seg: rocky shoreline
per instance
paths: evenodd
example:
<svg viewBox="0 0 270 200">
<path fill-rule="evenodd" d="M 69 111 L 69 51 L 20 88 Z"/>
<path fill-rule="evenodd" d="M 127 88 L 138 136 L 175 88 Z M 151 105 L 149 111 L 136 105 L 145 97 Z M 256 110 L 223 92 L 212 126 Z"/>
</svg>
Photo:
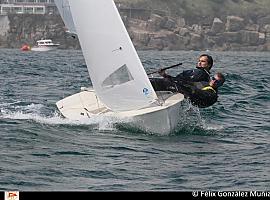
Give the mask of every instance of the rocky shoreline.
<svg viewBox="0 0 270 200">
<path fill-rule="evenodd" d="M 228 16 L 223 19 L 215 18 L 207 23 L 202 25 L 201 23 L 188 25 L 185 19 L 181 17 L 175 18 L 161 15 L 154 13 L 150 13 L 148 17 L 131 17 L 122 12 L 121 15 L 135 46 L 139 50 L 208 50 L 225 51 L 229 50 L 236 51 L 270 51 L 270 15 L 260 19 L 255 23 L 250 20 L 237 16 Z M 49 38 L 61 44 L 60 48 L 65 49 L 81 49 L 77 39 L 72 37 L 66 33 L 64 25 L 59 15 L 13 15 L 0 16 L 0 48 L 19 48 L 24 44 L 34 45 L 36 40 L 43 38 Z"/>
<path fill-rule="evenodd" d="M 190 26 L 186 25 L 184 17 L 176 19 L 167 17 L 163 17 L 152 13 L 149 20 L 146 21 L 142 20 L 128 18 L 125 22 L 129 28 L 130 35 L 135 45 L 139 48 L 147 49 L 170 50 L 211 50 L 224 51 L 228 50 L 237 51 L 270 51 L 270 24 L 268 24 L 266 20 L 260 24 L 251 23 L 244 19 L 238 16 L 227 16 L 225 22 L 218 18 L 214 18 L 212 22 L 204 26 L 198 24 L 194 24 Z"/>
</svg>

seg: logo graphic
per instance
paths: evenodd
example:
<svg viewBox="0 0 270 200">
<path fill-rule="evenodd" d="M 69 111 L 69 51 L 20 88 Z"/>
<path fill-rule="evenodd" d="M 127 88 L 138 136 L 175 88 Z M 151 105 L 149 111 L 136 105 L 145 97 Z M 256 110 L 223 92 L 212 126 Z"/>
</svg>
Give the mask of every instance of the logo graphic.
<svg viewBox="0 0 270 200">
<path fill-rule="evenodd" d="M 149 91 L 146 87 L 145 89 L 144 87 L 143 92 L 145 96 L 149 95 Z"/>
<path fill-rule="evenodd" d="M 19 200 L 19 191 L 7 191 L 9 192 L 5 192 L 5 200 Z"/>
</svg>

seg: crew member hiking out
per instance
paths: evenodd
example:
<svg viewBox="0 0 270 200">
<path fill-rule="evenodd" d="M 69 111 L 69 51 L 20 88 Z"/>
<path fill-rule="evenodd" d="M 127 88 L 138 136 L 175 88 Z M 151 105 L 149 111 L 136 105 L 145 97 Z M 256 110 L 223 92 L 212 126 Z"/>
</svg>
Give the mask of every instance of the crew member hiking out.
<svg viewBox="0 0 270 200">
<path fill-rule="evenodd" d="M 205 108 L 211 106 L 218 101 L 218 88 L 224 84 L 225 80 L 225 78 L 223 74 L 218 72 L 215 75 L 209 82 L 209 85 L 206 86 L 200 89 L 199 89 L 193 85 L 188 82 L 182 82 L 182 84 L 178 84 L 177 86 L 178 92 L 184 94 L 185 98 L 189 99 L 191 103 L 195 106 L 197 106 L 200 108 Z"/>
<path fill-rule="evenodd" d="M 181 83 L 184 81 L 192 82 L 197 88 L 201 88 L 204 86 L 208 85 L 208 84 L 210 80 L 210 71 L 213 65 L 213 59 L 210 55 L 206 54 L 202 54 L 201 56 L 200 54 L 196 67 L 196 69 L 185 70 L 176 76 L 175 77 L 167 74 L 165 70 L 161 69 L 158 71 L 159 75 L 163 77 L 165 79 L 157 78 L 150 78 L 150 80 L 153 86 L 156 91 L 167 90 L 171 90 L 174 86 L 171 82 L 172 78 L 177 85 L 177 82 Z"/>
</svg>

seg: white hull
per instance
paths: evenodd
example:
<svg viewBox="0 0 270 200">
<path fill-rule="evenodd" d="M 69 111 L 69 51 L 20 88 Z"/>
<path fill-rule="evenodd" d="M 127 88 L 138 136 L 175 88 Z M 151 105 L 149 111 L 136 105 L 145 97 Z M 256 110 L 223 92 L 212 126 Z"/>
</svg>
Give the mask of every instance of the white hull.
<svg viewBox="0 0 270 200">
<path fill-rule="evenodd" d="M 40 47 L 33 47 L 32 46 L 31 51 L 37 51 L 42 52 L 49 51 L 57 49 L 58 46 L 46 47 L 47 46 L 42 46 Z"/>
<path fill-rule="evenodd" d="M 173 94 L 168 93 L 163 96 L 165 100 L 159 105 L 154 104 L 149 107 L 141 109 L 129 111 L 113 112 L 105 107 L 104 105 L 98 98 L 93 90 L 86 90 L 68 97 L 57 102 L 56 104 L 58 108 L 64 117 L 74 120 L 80 120 L 89 118 L 97 116 L 112 117 L 117 119 L 123 124 L 133 128 L 136 128 L 149 133 L 153 133 L 162 135 L 166 135 L 174 131 L 181 119 L 180 113 L 181 111 L 181 101 L 185 98 L 181 93 Z"/>
<path fill-rule="evenodd" d="M 53 43 L 51 39 L 41 39 L 43 40 L 38 40 L 37 43 L 38 44 L 34 46 L 30 49 L 33 51 L 39 51 L 43 52 L 44 51 L 48 51 L 57 49 L 60 44 L 57 44 Z"/>
</svg>

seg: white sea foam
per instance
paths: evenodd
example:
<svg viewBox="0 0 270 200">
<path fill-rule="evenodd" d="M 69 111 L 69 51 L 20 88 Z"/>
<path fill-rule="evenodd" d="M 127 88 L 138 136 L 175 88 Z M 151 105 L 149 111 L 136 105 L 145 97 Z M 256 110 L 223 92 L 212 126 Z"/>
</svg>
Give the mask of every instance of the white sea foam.
<svg viewBox="0 0 270 200">
<path fill-rule="evenodd" d="M 97 116 L 94 116 L 90 118 L 77 120 L 73 120 L 65 118 L 56 110 L 52 111 L 48 114 L 44 114 L 44 110 L 46 110 L 46 106 L 45 106 L 41 104 L 32 104 L 20 106 L 18 101 L 17 104 L 11 103 L 13 104 L 5 104 L 3 109 L 2 107 L 0 111 L 0 118 L 6 119 L 23 120 L 31 120 L 38 123 L 42 124 L 55 125 L 68 125 L 72 126 L 91 125 L 96 125 L 98 126 L 98 130 L 107 131 L 111 130 L 115 130 L 115 124 L 118 123 L 126 122 L 128 120 L 126 119 L 122 119 L 111 117 L 106 117 L 101 115 Z"/>
<path fill-rule="evenodd" d="M 222 130 L 225 128 L 221 125 L 211 124 L 206 124 L 208 125 L 204 124 L 203 129 L 208 130 L 214 130 L 219 131 L 217 130 Z"/>
</svg>

